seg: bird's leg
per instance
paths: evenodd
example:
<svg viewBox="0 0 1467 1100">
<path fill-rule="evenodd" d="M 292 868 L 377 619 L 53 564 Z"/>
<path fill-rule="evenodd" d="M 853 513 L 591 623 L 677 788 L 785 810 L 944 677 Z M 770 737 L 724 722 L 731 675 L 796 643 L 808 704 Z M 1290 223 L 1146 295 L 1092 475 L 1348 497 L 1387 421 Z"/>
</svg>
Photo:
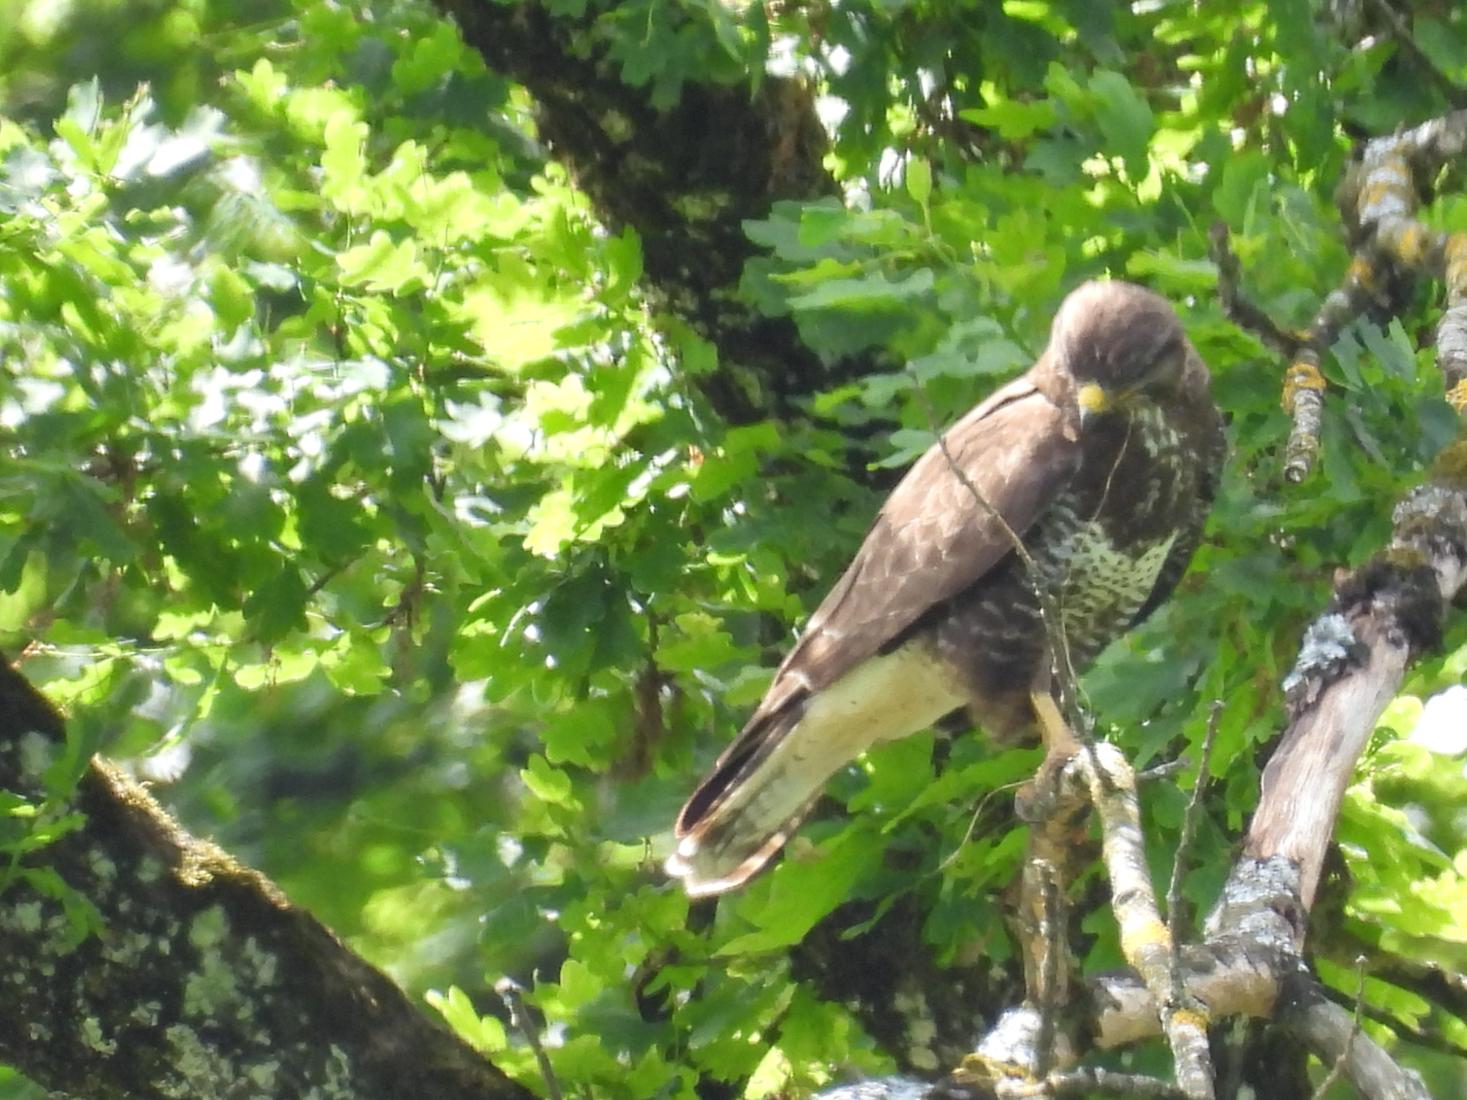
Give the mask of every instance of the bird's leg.
<svg viewBox="0 0 1467 1100">
<path fill-rule="evenodd" d="M 1031 691 L 1030 704 L 1046 750 L 1045 759 L 1033 779 L 1022 788 L 1015 802 L 1019 815 L 1030 823 L 1027 854 L 1021 874 L 1016 924 L 1025 970 L 1026 1001 L 1040 1014 L 1036 1039 L 1036 1073 L 1042 1076 L 1053 1063 L 1057 1018 L 1071 997 L 1074 970 L 1069 948 L 1070 916 L 1069 889 L 1087 858 L 1086 827 L 1089 805 L 1076 770 L 1065 768 L 1081 747 L 1049 689 L 1047 677 Z"/>
<path fill-rule="evenodd" d="M 1080 750 L 1080 741 L 1064 717 L 1048 686 L 1048 676 L 1031 688 L 1030 701 L 1045 751 L 1045 757 L 1034 778 L 1021 789 L 1016 800 L 1016 808 L 1021 818 L 1032 823 L 1042 820 L 1054 812 L 1056 800 L 1059 796 L 1058 786 L 1065 766 Z"/>
<path fill-rule="evenodd" d="M 1080 750 L 1080 741 L 1061 712 L 1057 703 L 1047 686 L 1036 686 L 1031 693 L 1031 704 L 1037 718 L 1043 745 L 1047 751 L 1043 768 L 1060 767 Z"/>
</svg>

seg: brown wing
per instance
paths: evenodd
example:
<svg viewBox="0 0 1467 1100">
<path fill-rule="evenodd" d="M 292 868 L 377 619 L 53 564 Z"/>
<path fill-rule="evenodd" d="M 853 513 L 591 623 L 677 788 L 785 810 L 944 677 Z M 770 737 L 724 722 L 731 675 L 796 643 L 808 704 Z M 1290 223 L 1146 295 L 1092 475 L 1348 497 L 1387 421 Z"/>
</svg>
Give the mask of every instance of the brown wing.
<svg viewBox="0 0 1467 1100">
<path fill-rule="evenodd" d="M 717 826 L 739 827 L 741 814 L 719 814 L 731 794 L 799 722 L 799 703 L 893 643 L 927 611 L 975 583 L 1013 550 L 1010 532 L 1021 537 L 1069 482 L 1080 463 L 1080 447 L 1061 410 L 1034 386 L 1036 370 L 1002 388 L 959 421 L 945 436 L 946 451 L 935 444 L 915 463 L 885 502 L 853 561 L 813 615 L 801 639 L 783 662 L 762 702 L 682 808 L 674 830 L 688 848 L 679 847 L 678 866 L 691 872 L 703 835 Z M 715 875 L 721 890 L 752 873 L 776 849 L 787 831 L 760 821 L 747 829 L 754 853 L 733 874 L 721 865 Z M 993 510 L 974 500 L 974 490 Z"/>
<path fill-rule="evenodd" d="M 952 427 L 945 436 L 946 453 L 936 443 L 917 461 L 887 499 L 850 566 L 816 610 L 799 642 L 785 659 L 749 727 L 796 699 L 825 687 L 896 639 L 930 608 L 971 586 L 1012 551 L 1011 533 L 1022 536 L 1066 485 L 1079 465 L 1080 447 L 1062 412 L 1024 376 L 1003 387 Z M 974 499 L 974 491 L 992 507 L 991 511 Z"/>
</svg>

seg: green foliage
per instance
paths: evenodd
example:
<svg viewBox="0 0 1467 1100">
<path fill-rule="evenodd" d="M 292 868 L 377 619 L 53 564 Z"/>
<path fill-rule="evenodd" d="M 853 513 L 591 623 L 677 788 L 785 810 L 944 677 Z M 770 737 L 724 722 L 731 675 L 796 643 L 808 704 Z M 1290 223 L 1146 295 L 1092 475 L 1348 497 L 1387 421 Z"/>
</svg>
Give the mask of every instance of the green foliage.
<svg viewBox="0 0 1467 1100">
<path fill-rule="evenodd" d="M 534 1057 L 502 1021 L 494 981 L 512 975 L 549 1026 L 551 1062 L 571 1092 L 680 1097 L 723 1080 L 750 1099 L 806 1091 L 847 1070 L 882 1071 L 893 1059 L 845 1006 L 792 973 L 788 948 L 847 901 L 878 925 L 900 900 L 924 913 L 923 940 L 939 964 L 1012 958 L 1000 897 L 1024 851 L 1007 793 L 1033 771 L 1034 752 L 922 736 L 872 753 L 832 783 L 833 811 L 809 825 L 782 865 L 715 909 L 693 908 L 659 873 L 675 808 L 765 686 L 771 665 L 861 537 L 883 479 L 930 444 L 934 429 L 1030 362 L 1066 289 L 1104 273 L 1143 280 L 1177 302 L 1229 415 L 1232 452 L 1210 533 L 1178 598 L 1103 658 L 1085 681 L 1089 706 L 1140 763 L 1197 753 L 1211 699 L 1223 700 L 1212 791 L 1184 893 L 1193 911 L 1210 905 L 1257 792 L 1258 763 L 1281 722 L 1279 684 L 1336 568 L 1360 561 L 1387 537 L 1391 502 L 1455 429 L 1422 339 L 1435 314 L 1350 328 L 1324 366 L 1345 399 L 1329 407 L 1322 472 L 1297 490 L 1281 483 L 1277 363 L 1221 315 L 1205 233 L 1226 221 L 1252 297 L 1284 324 L 1305 325 L 1349 259 L 1331 196 L 1354 133 L 1424 119 L 1443 107 L 1388 36 L 1328 26 L 1307 2 L 1116 5 L 1077 0 L 765 6 L 655 0 L 613 6 L 600 24 L 621 77 L 667 106 L 700 81 L 758 86 L 768 59 L 813 73 L 838 107 L 830 159 L 850 199 L 776 205 L 746 229 L 761 249 L 740 288 L 764 313 L 788 317 L 821 357 L 877 353 L 891 368 L 806 398 L 807 416 L 728 427 L 698 387 L 722 368 L 712 347 L 643 299 L 638 234 L 597 224 L 588 201 L 537 143 L 528 93 L 490 73 L 430 9 L 404 0 L 358 9 L 305 0 L 225 4 L 0 1 L 0 644 L 70 717 L 71 735 L 41 802 L 0 794 L 0 852 L 39 889 L 58 891 L 30 856 L 72 822 L 56 809 L 87 754 L 100 748 L 151 780 L 182 820 L 267 872 L 516 1077 L 538 1088 Z M 1339 937 L 1321 937 L 1320 973 L 1351 996 L 1360 945 L 1408 973 L 1467 964 L 1467 843 L 1461 763 L 1409 742 L 1411 708 L 1467 674 L 1467 637 L 1455 623 L 1446 656 L 1419 668 L 1359 772 L 1339 832 L 1351 879 Z M 1386 1023 L 1467 1044 L 1467 1021 L 1425 1004 L 1398 973 L 1366 985 Z M 1440 5 L 1417 18 L 1417 39 L 1450 77 L 1467 84 L 1467 22 Z M 1166 874 L 1186 795 L 1166 786 L 1145 793 L 1156 868 Z M 1090 968 L 1119 958 L 1103 904 L 1085 921 Z M 1467 202 L 1448 186 L 1428 217 L 1467 228 Z"/>
</svg>

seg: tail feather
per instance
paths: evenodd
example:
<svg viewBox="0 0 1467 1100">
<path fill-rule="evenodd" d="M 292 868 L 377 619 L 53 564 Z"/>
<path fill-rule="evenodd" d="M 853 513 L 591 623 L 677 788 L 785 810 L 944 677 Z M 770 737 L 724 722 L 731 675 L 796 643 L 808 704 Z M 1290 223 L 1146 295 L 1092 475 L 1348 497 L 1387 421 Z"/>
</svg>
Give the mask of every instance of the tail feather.
<svg viewBox="0 0 1467 1100">
<path fill-rule="evenodd" d="M 763 868 L 796 829 L 816 800 L 825 782 L 846 760 L 790 751 L 790 742 L 799 738 L 801 721 L 799 707 L 745 730 L 686 803 L 676 825 L 678 845 L 666 864 L 667 873 L 682 880 L 691 897 L 717 894 L 739 886 Z"/>
<path fill-rule="evenodd" d="M 675 824 L 675 835 L 679 838 L 687 836 L 700 824 L 759 763 L 798 720 L 800 708 L 796 706 L 791 712 L 773 715 L 756 714 L 720 756 L 709 773 L 701 780 L 680 811 Z"/>
<path fill-rule="evenodd" d="M 744 883 L 770 861 L 810 810 L 829 777 L 873 744 L 917 732 L 968 700 L 967 693 L 950 669 L 938 662 L 926 646 L 914 640 L 891 652 L 867 660 L 832 685 L 770 713 L 756 714 L 685 804 L 675 828 L 678 843 L 666 866 L 668 874 L 681 879 L 692 897 L 720 893 Z"/>
</svg>

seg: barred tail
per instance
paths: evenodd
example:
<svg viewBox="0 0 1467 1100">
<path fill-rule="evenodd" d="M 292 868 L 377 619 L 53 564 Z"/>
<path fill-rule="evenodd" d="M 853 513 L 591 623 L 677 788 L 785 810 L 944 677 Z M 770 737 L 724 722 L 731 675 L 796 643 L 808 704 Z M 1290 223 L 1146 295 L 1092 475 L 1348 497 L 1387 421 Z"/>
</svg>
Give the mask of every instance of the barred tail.
<svg viewBox="0 0 1467 1100">
<path fill-rule="evenodd" d="M 968 702 L 968 692 L 951 670 L 935 658 L 926 644 L 914 639 L 892 651 L 869 658 L 834 683 L 771 713 L 757 713 L 684 805 L 676 824 L 677 847 L 665 866 L 669 874 L 682 880 L 691 896 L 718 894 L 741 885 L 768 863 L 802 821 L 831 775 L 874 744 L 914 733 Z"/>
<path fill-rule="evenodd" d="M 667 873 L 682 880 L 690 897 L 719 894 L 742 884 L 764 867 L 791 835 L 817 799 L 825 782 L 845 760 L 819 751 L 819 744 L 811 745 L 799 707 L 750 724 L 693 793 L 679 815 L 676 827 L 678 845 L 666 864 Z"/>
</svg>

